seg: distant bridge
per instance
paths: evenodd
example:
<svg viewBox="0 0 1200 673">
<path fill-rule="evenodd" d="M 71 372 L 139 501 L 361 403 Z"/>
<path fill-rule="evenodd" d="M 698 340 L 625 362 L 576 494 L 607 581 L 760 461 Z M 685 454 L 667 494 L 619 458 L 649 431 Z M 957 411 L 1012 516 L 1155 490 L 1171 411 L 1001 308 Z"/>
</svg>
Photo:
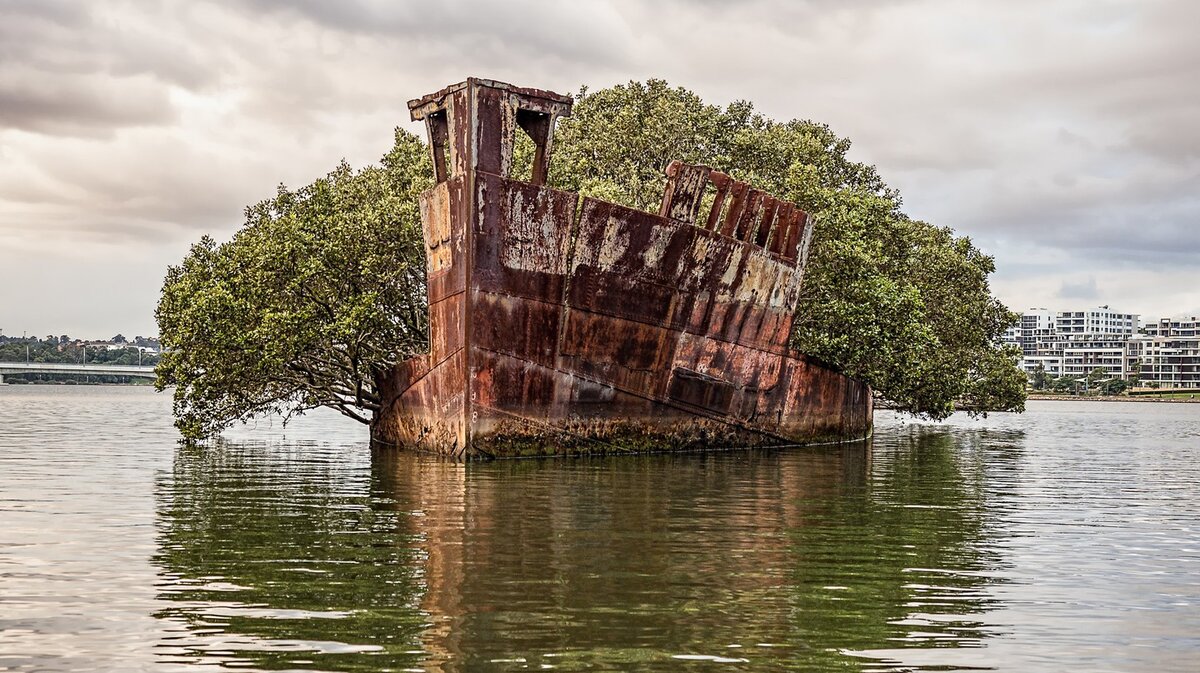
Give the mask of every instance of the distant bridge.
<svg viewBox="0 0 1200 673">
<path fill-rule="evenodd" d="M 148 378 L 155 378 L 154 365 L 122 365 L 18 362 L 0 362 L 0 384 L 4 383 L 3 379 L 5 375 L 30 373 L 47 374 L 115 375 Z"/>
</svg>

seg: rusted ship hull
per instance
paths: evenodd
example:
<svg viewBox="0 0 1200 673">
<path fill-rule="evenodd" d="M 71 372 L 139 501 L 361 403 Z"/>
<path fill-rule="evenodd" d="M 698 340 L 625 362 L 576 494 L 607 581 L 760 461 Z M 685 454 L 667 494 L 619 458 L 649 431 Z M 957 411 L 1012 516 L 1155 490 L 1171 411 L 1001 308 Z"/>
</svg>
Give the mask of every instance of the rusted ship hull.
<svg viewBox="0 0 1200 673">
<path fill-rule="evenodd" d="M 868 387 L 830 370 L 787 347 L 812 224 L 801 210 L 704 167 L 673 164 L 659 215 L 544 187 L 554 118 L 569 111 L 569 98 L 475 79 L 410 103 L 415 118 L 427 121 L 440 180 L 421 200 L 429 272 L 430 352 L 397 365 L 377 382 L 387 405 L 374 421 L 373 437 L 382 442 L 464 458 L 708 449 L 802 444 L 857 439 L 871 433 L 872 400 Z M 518 127 L 528 132 L 539 149 L 530 183 L 508 179 L 512 134 Z M 698 225 L 702 195 L 709 190 L 714 204 Z"/>
</svg>

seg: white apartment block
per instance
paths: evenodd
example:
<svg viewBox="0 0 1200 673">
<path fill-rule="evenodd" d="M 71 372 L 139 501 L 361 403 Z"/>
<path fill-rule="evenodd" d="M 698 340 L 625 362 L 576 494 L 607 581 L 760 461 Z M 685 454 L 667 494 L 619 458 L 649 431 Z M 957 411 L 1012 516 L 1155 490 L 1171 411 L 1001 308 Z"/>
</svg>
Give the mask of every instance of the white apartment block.
<svg viewBox="0 0 1200 673">
<path fill-rule="evenodd" d="M 1040 368 L 1053 377 L 1084 378 L 1098 368 L 1104 369 L 1111 378 L 1136 379 L 1139 386 L 1152 385 L 1161 388 L 1200 389 L 1200 317 L 1164 318 L 1146 323 L 1139 334 L 1140 315 L 1115 312 L 1105 306 L 1080 311 L 1052 311 L 1045 309 L 1032 309 L 1023 314 L 1019 323 L 1006 332 L 1004 341 L 1021 347 L 1023 354 L 1020 366 L 1031 378 Z"/>
<path fill-rule="evenodd" d="M 1019 325 L 1014 325 L 1005 329 L 1005 330 L 1001 337 L 1001 343 L 1005 345 L 1012 345 L 1017 347 L 1021 347 L 1021 343 L 1020 339 L 1021 331 Z"/>
<path fill-rule="evenodd" d="M 1071 334 L 1038 340 L 1035 354 L 1022 356 L 1021 367 L 1031 377 L 1040 366 L 1050 375 L 1056 377 L 1067 376 L 1073 378 L 1083 378 L 1098 368 L 1105 369 L 1110 378 L 1124 378 L 1126 374 L 1126 347 L 1127 337 L 1116 335 L 1090 334 Z"/>
<path fill-rule="evenodd" d="M 1057 336 L 1056 325 L 1057 312 L 1043 308 L 1029 309 L 1022 314 L 1020 321 L 1016 327 L 1018 343 L 1025 355 L 1038 355 L 1038 342 L 1052 340 Z"/>
<path fill-rule="evenodd" d="M 1144 328 L 1145 335 L 1152 336 L 1200 337 L 1200 320 L 1195 316 L 1187 318 L 1162 318 L 1156 322 L 1147 323 Z"/>
<path fill-rule="evenodd" d="M 1056 378 L 1063 376 L 1063 361 L 1064 359 L 1062 355 L 1034 355 L 1023 357 L 1020 363 L 1021 368 L 1023 369 L 1028 377 L 1032 378 L 1040 367 L 1044 370 L 1047 375 Z"/>
<path fill-rule="evenodd" d="M 1118 335 L 1132 336 L 1138 330 L 1140 315 L 1122 313 L 1112 310 L 1107 306 L 1101 306 L 1096 308 L 1079 311 L 1059 311 L 1056 317 L 1056 329 L 1059 334 Z"/>
<path fill-rule="evenodd" d="M 1194 316 L 1187 318 L 1164 318 L 1146 325 L 1145 334 L 1129 339 L 1126 351 L 1126 368 L 1130 379 L 1136 374 L 1139 386 L 1153 384 L 1160 388 L 1191 389 L 1200 389 L 1200 320 Z"/>
<path fill-rule="evenodd" d="M 1127 341 L 1137 332 L 1140 322 L 1140 315 L 1115 311 L 1106 305 L 1082 310 L 1055 311 L 1044 308 L 1031 309 L 1022 314 L 1020 321 L 1015 327 L 1015 338 L 1023 353 L 1021 366 L 1030 377 L 1041 368 L 1052 377 L 1083 378 L 1098 368 L 1103 368 L 1111 378 L 1126 378 L 1129 374 L 1129 359 L 1126 350 Z"/>
</svg>

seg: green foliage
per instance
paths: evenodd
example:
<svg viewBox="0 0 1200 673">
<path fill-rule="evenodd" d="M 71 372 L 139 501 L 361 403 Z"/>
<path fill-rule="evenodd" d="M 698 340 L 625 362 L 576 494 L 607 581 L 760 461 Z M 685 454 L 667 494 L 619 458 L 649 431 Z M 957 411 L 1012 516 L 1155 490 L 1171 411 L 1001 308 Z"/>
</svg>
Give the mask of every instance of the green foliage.
<svg viewBox="0 0 1200 673">
<path fill-rule="evenodd" d="M 25 339 L 12 339 L 0 340 L 0 362 L 30 362 L 37 363 L 151 365 L 157 364 L 159 358 L 156 354 L 144 353 L 139 355 L 139 350 L 134 347 L 128 347 L 109 350 L 104 347 L 91 346 L 86 348 L 80 343 L 73 342 L 64 335 L 51 340 Z"/>
<path fill-rule="evenodd" d="M 1070 394 L 1076 392 L 1081 385 L 1079 380 L 1066 376 L 1055 378 L 1051 384 L 1051 388 L 1054 392 Z"/>
<path fill-rule="evenodd" d="M 1050 384 L 1053 378 L 1047 373 L 1043 364 L 1039 363 L 1032 376 L 1032 387 L 1036 390 L 1045 390 Z"/>
<path fill-rule="evenodd" d="M 1088 374 L 1085 379 L 1090 390 L 1099 384 L 1110 377 L 1109 376 L 1107 369 L 1103 367 L 1094 367 Z"/>
<path fill-rule="evenodd" d="M 424 256 L 417 195 L 431 184 L 429 160 L 421 142 L 413 135 L 397 130 L 395 145 L 379 166 L 354 172 L 345 164 L 308 186 L 293 192 L 281 186 L 275 197 L 246 209 L 246 224 L 230 242 L 219 245 L 207 236 L 194 246 L 180 265 L 169 268 L 156 314 L 166 352 L 158 370 L 157 388 L 174 387 L 176 423 L 185 436 L 195 438 L 213 435 L 237 420 L 268 412 L 291 414 L 326 405 L 365 423 L 379 405 L 373 378 L 379 369 L 426 348 Z"/>
<path fill-rule="evenodd" d="M 696 94 L 656 79 L 579 94 L 572 117 L 561 120 L 555 134 L 550 180 L 555 187 L 647 210 L 657 210 L 664 187 L 663 167 L 672 159 L 712 166 L 798 204 L 819 217 L 793 341 L 795 347 L 872 386 L 901 410 L 934 418 L 945 418 L 960 404 L 971 411 L 1023 409 L 1025 377 L 1015 365 L 1016 353 L 998 346 L 1001 333 L 1016 317 L 989 294 L 993 260 L 950 230 L 911 219 L 901 212 L 899 195 L 882 181 L 874 167 L 849 160 L 850 143 L 823 124 L 797 120 L 781 123 L 765 118 L 744 100 L 721 107 L 705 104 Z M 179 266 L 169 269 L 157 313 L 164 346 L 171 349 L 159 369 L 158 387 L 175 386 L 176 423 L 189 438 L 211 435 L 239 419 L 270 412 L 292 413 L 327 405 L 363 422 L 379 407 L 374 382 L 378 370 L 425 348 L 424 263 L 416 195 L 430 184 L 430 161 L 419 139 L 398 130 L 395 146 L 380 166 L 355 172 L 345 165 L 297 192 L 281 188 L 277 196 L 248 209 L 246 225 L 228 244 L 202 239 Z M 514 147 L 514 175 L 528 174 L 532 142 Z"/>
<path fill-rule="evenodd" d="M 874 168 L 847 158 L 851 142 L 834 134 L 828 126 L 809 121 L 774 122 L 755 112 L 751 104 L 740 100 L 723 108 L 705 104 L 696 94 L 655 79 L 579 94 L 572 116 L 559 122 L 550 179 L 553 186 L 643 209 L 656 210 L 664 188 L 663 167 L 672 159 L 708 165 L 797 203 L 818 217 L 794 335 L 794 346 L 869 384 L 902 411 L 942 419 L 960 405 L 971 411 L 1023 410 L 1025 377 L 1016 366 L 1018 352 L 998 346 L 1002 331 L 1017 318 L 991 295 L 987 277 L 995 270 L 993 260 L 950 230 L 912 219 L 901 213 L 899 194 L 884 183 Z"/>
<path fill-rule="evenodd" d="M 1118 378 L 1114 378 L 1100 383 L 1100 390 L 1101 394 L 1109 396 L 1115 396 L 1124 394 L 1129 388 L 1131 384 L 1127 381 Z"/>
</svg>

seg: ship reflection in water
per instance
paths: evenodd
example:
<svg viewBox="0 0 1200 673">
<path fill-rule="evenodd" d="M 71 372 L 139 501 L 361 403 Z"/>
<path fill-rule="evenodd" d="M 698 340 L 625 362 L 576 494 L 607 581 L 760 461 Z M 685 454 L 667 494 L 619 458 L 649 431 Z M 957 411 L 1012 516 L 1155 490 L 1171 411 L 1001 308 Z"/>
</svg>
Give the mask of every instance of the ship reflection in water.
<svg viewBox="0 0 1200 673">
<path fill-rule="evenodd" d="M 603 459 L 517 461 L 465 466 L 417 456 L 382 452 L 368 459 L 353 447 L 240 444 L 178 450 L 173 471 L 158 486 L 160 602 L 168 634 L 158 647 L 162 664 L 213 663 L 269 669 L 330 670 L 507 670 L 530 669 L 746 670 L 789 668 L 824 670 L 977 666 L 979 649 L 996 631 L 987 625 L 993 585 L 1003 564 L 990 537 L 998 512 L 988 507 L 984 473 L 1021 459 L 1021 432 L 990 433 L 991 445 L 1008 452 L 999 463 L 984 460 L 952 434 L 913 431 L 837 448 Z"/>
</svg>

